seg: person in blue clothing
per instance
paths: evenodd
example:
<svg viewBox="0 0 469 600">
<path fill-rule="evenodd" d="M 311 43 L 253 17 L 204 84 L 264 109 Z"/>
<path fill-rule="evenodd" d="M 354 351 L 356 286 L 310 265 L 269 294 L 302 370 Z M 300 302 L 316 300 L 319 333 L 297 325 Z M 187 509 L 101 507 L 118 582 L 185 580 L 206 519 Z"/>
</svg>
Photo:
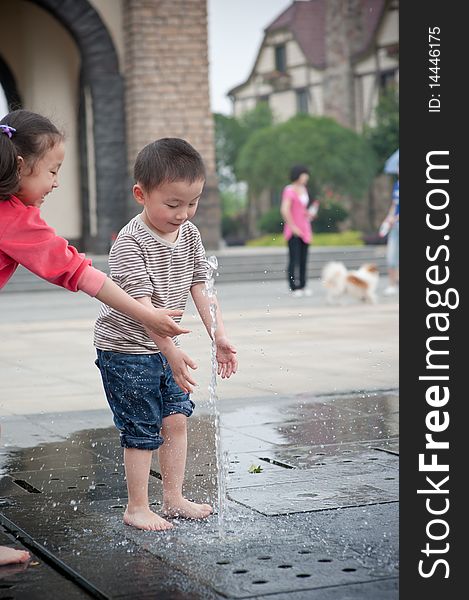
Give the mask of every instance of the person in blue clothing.
<svg viewBox="0 0 469 600">
<path fill-rule="evenodd" d="M 393 295 L 398 293 L 399 289 L 399 198 L 399 173 L 398 178 L 394 184 L 392 192 L 392 202 L 389 211 L 380 228 L 380 233 L 384 236 L 388 231 L 387 248 L 388 285 L 383 292 L 386 295 Z"/>
</svg>

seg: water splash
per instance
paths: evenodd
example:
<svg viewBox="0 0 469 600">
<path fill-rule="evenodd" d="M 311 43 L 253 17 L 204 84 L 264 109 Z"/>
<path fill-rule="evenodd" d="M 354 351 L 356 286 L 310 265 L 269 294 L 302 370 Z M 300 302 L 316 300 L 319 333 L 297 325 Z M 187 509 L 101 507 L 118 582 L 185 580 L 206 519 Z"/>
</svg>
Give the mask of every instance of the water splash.
<svg viewBox="0 0 469 600">
<path fill-rule="evenodd" d="M 226 483 L 229 461 L 227 452 L 223 452 L 221 440 L 220 425 L 220 415 L 217 402 L 218 398 L 216 389 L 217 385 L 217 367 L 215 334 L 217 326 L 216 313 L 217 307 L 216 302 L 215 278 L 218 267 L 218 261 L 214 255 L 207 257 L 208 267 L 207 278 L 205 282 L 205 288 L 206 294 L 210 301 L 211 333 L 212 342 L 211 349 L 211 373 L 210 382 L 208 387 L 209 393 L 209 404 L 214 416 L 216 460 L 218 483 L 218 533 L 220 538 L 224 538 L 225 534 L 225 525 Z"/>
</svg>

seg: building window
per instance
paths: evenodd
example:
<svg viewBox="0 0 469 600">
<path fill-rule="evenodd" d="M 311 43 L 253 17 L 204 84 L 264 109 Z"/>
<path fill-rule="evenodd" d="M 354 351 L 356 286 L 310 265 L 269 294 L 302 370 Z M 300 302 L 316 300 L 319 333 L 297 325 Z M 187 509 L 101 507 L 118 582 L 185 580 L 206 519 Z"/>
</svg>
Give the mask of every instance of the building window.
<svg viewBox="0 0 469 600">
<path fill-rule="evenodd" d="M 285 45 L 279 45 L 275 47 L 275 69 L 282 73 L 286 73 L 286 49 Z"/>
<path fill-rule="evenodd" d="M 386 92 L 395 85 L 395 70 L 388 70 L 379 73 L 379 86 L 380 92 Z"/>
<path fill-rule="evenodd" d="M 309 113 L 309 94 L 308 89 L 304 88 L 296 90 L 296 105 L 297 113 Z"/>
</svg>

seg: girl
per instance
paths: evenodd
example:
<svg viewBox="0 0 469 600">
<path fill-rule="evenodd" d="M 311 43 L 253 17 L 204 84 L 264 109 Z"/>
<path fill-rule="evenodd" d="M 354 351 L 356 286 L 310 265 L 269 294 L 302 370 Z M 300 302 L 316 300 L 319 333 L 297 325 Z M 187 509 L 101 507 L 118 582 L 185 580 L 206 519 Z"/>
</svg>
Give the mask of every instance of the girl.
<svg viewBox="0 0 469 600">
<path fill-rule="evenodd" d="M 58 172 L 64 159 L 64 137 L 51 121 L 41 115 L 24 110 L 15 110 L 0 120 L 0 290 L 6 284 L 20 264 L 47 281 L 72 291 L 82 291 L 115 309 L 138 321 L 160 336 L 173 336 L 190 331 L 180 327 L 171 317 L 179 318 L 183 313 L 179 310 L 164 310 L 146 306 L 132 298 L 100 271 L 91 266 L 91 261 L 60 237 L 41 219 L 40 208 L 48 194 L 58 187 Z M 0 565 L 29 561 L 30 553 L 0 546 Z"/>
</svg>

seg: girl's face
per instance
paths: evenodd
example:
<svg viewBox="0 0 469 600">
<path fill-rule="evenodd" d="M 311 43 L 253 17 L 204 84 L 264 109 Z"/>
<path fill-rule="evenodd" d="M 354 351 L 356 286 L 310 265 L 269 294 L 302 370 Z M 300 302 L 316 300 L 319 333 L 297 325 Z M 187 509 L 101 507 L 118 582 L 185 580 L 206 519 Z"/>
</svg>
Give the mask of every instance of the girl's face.
<svg viewBox="0 0 469 600">
<path fill-rule="evenodd" d="M 307 184 L 309 180 L 309 174 L 307 173 L 302 173 L 297 180 L 300 185 L 307 185 Z"/>
<path fill-rule="evenodd" d="M 32 206 L 40 208 L 45 199 L 45 196 L 58 187 L 58 172 L 63 161 L 65 152 L 64 143 L 60 140 L 49 150 L 45 154 L 41 159 L 34 164 L 33 168 L 26 164 L 22 157 L 18 157 L 20 176 L 20 188 L 16 195 L 27 206 Z"/>
<path fill-rule="evenodd" d="M 191 183 L 184 181 L 178 181 L 165 183 L 147 193 L 138 183 L 134 186 L 133 191 L 136 201 L 144 207 L 143 218 L 144 222 L 163 238 L 172 241 L 176 240 L 180 226 L 195 215 L 200 197 L 205 183 L 202 179 Z"/>
</svg>

